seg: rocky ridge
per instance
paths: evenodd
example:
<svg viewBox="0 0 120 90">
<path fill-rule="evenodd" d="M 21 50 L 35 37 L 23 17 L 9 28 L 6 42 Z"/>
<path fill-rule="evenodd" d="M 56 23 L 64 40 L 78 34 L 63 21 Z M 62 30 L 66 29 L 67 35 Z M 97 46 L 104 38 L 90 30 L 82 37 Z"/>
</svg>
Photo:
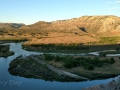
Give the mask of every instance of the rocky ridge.
<svg viewBox="0 0 120 90">
<path fill-rule="evenodd" d="M 58 32 L 62 31 L 67 32 L 77 32 L 92 33 L 98 33 L 111 31 L 115 31 L 119 32 L 120 30 L 120 17 L 114 16 L 81 16 L 83 17 L 76 18 L 65 20 L 61 20 L 50 22 L 40 21 L 34 24 L 30 25 L 27 26 L 27 27 L 39 30 L 52 31 L 50 32 L 54 31 Z M 23 29 L 24 29 L 24 27 L 20 27 Z"/>
<path fill-rule="evenodd" d="M 33 29 L 35 33 L 37 31 L 42 32 L 46 32 L 50 33 L 55 32 L 60 33 L 58 32 L 63 33 L 72 33 L 79 34 L 77 33 L 82 34 L 96 34 L 110 32 L 120 32 L 120 17 L 109 15 L 107 16 L 83 16 L 78 18 L 74 18 L 65 20 L 59 20 L 51 22 L 40 21 L 30 25 L 19 24 L 15 23 L 0 23 L 0 30 L 7 30 L 5 29 L 14 30 L 12 29 L 17 30 L 25 30 L 30 31 L 28 30 L 33 31 Z"/>
</svg>

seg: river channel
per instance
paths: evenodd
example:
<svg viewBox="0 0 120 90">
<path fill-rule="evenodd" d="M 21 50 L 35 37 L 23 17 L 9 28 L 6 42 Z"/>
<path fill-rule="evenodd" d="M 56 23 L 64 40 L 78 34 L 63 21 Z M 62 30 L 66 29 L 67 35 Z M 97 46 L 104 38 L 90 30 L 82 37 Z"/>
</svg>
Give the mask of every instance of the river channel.
<svg viewBox="0 0 120 90">
<path fill-rule="evenodd" d="M 9 58 L 2 58 L 1 56 L 0 61 L 0 90 L 82 90 L 82 88 L 87 87 L 88 87 L 101 84 L 105 84 L 118 77 L 112 78 L 101 80 L 94 80 L 90 81 L 78 82 L 58 82 L 54 81 L 52 82 L 39 79 L 26 78 L 18 76 L 14 76 L 8 73 L 10 72 L 6 71 L 8 70 L 9 65 L 12 60 L 21 55 L 26 56 L 33 54 L 44 54 L 42 53 L 33 52 L 29 51 L 26 51 L 22 49 L 21 43 L 7 43 L 10 44 L 10 51 L 12 51 L 16 53 L 12 56 L 7 57 Z M 83 55 L 85 54 L 80 54 Z M 53 54 L 55 54 L 54 52 Z"/>
</svg>

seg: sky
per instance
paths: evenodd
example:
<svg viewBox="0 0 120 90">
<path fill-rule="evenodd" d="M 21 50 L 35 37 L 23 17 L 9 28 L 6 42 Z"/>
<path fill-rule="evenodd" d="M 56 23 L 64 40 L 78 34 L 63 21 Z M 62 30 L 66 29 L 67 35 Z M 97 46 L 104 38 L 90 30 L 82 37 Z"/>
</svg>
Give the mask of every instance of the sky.
<svg viewBox="0 0 120 90">
<path fill-rule="evenodd" d="M 32 24 L 39 21 L 45 21 L 49 22 L 59 20 L 61 20 L 73 18 L 77 18 L 85 15 L 89 16 L 94 15 L 114 15 L 120 17 L 120 0 L 0 0 L 0 22 L 7 23 L 7 22 L 18 23 Z"/>
</svg>

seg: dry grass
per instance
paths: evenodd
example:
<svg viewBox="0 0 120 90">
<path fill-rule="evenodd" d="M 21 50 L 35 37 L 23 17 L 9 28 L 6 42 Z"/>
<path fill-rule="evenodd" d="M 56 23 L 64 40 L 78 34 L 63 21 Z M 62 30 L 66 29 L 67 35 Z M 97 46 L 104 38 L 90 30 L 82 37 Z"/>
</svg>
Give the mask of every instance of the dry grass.
<svg viewBox="0 0 120 90">
<path fill-rule="evenodd" d="M 114 64 L 110 64 L 104 65 L 101 67 L 97 67 L 92 71 L 90 71 L 80 67 L 76 68 L 73 68 L 70 70 L 79 72 L 92 73 L 96 73 L 109 74 L 120 74 L 120 59 L 117 57 L 112 57 L 114 58 L 116 62 Z M 103 57 L 99 59 L 102 60 L 108 58 L 112 58 L 110 57 Z M 91 57 L 93 57 L 92 55 Z"/>
<path fill-rule="evenodd" d="M 2 40 L 7 41 L 17 41 L 15 40 L 19 41 L 23 41 L 28 39 L 24 37 L 13 37 L 15 36 L 11 37 L 7 36 L 9 37 L 2 37 L 4 38 L 0 37 L 1 42 Z"/>
<path fill-rule="evenodd" d="M 25 44 L 38 44 L 45 43 L 43 44 L 54 43 L 84 43 L 89 42 L 100 41 L 96 38 L 95 38 L 88 36 L 84 36 L 70 35 L 66 36 L 68 35 L 64 36 L 60 36 L 59 38 L 56 34 L 55 37 L 53 37 L 49 36 L 49 38 L 45 38 L 37 39 L 39 38 L 34 38 L 30 41 Z"/>
</svg>

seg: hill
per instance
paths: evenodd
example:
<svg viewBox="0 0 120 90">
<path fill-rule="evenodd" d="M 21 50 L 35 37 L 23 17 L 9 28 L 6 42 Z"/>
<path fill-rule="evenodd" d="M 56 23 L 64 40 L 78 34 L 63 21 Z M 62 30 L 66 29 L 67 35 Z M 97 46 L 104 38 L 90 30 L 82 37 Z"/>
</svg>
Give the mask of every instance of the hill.
<svg viewBox="0 0 120 90">
<path fill-rule="evenodd" d="M 120 17 L 114 16 L 81 16 L 83 17 L 76 18 L 65 20 L 61 20 L 50 22 L 40 21 L 34 24 L 30 25 L 27 26 L 31 28 L 31 29 L 35 28 L 33 29 L 42 30 L 53 31 L 60 32 L 58 31 L 73 32 L 78 32 L 93 33 L 97 33 L 111 31 L 120 31 L 119 28 L 120 30 Z M 24 27 L 20 27 L 23 29 L 24 29 Z"/>
<path fill-rule="evenodd" d="M 67 41 L 70 42 L 76 42 L 72 40 L 77 40 L 78 42 L 94 41 L 99 40 L 95 37 L 106 36 L 119 36 L 120 34 L 120 17 L 110 15 L 108 16 L 83 16 L 78 18 L 74 18 L 65 20 L 61 20 L 50 22 L 40 21 L 30 25 L 19 24 L 15 23 L 0 23 L 0 31 L 2 36 L 3 34 L 3 37 L 10 36 L 25 37 L 30 38 L 32 42 L 35 41 L 41 42 L 46 41 L 46 39 L 41 40 L 41 37 L 49 37 L 48 41 L 46 42 L 48 43 L 50 39 L 51 41 L 52 42 L 59 42 L 66 43 Z M 83 38 L 86 40 L 87 41 L 84 41 Z M 81 38 L 81 36 L 84 37 L 82 38 Z M 82 40 L 78 40 L 80 39 L 82 39 Z"/>
</svg>

